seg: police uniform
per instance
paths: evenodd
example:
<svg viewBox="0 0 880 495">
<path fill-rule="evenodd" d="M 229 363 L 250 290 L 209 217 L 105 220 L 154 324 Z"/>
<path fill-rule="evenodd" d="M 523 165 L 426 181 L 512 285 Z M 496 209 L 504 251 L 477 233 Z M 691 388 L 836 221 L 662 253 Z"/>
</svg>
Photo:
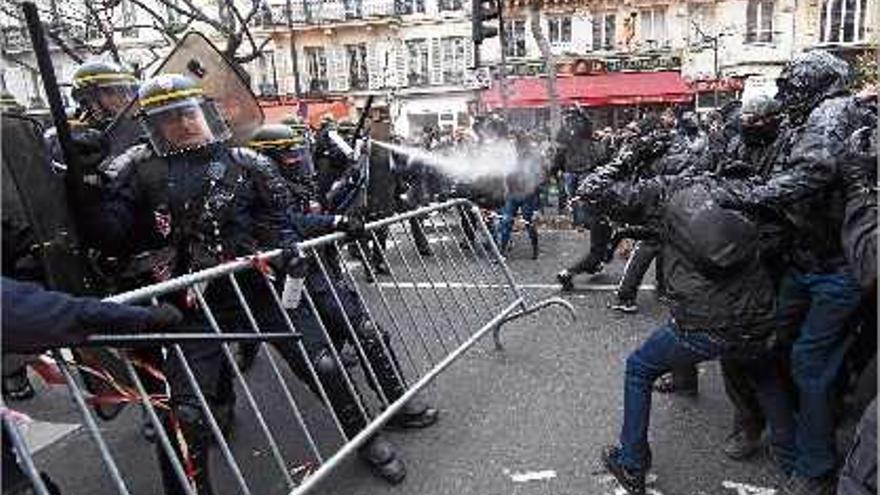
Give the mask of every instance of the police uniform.
<svg viewBox="0 0 880 495">
<path fill-rule="evenodd" d="M 280 246 L 294 246 L 294 231 L 283 226 L 284 216 L 274 213 L 286 205 L 285 188 L 271 186 L 280 182 L 258 176 L 263 173 L 271 173 L 271 169 L 256 161 L 256 154 L 238 152 L 223 143 L 231 135 L 214 103 L 205 98 L 200 87 L 186 76 L 163 75 L 146 82 L 139 92 L 140 118 L 151 145 L 140 145 L 114 160 L 111 168 L 118 172 L 110 191 L 99 199 L 83 205 L 84 230 L 88 236 L 114 254 L 149 252 L 154 280 L 160 281 L 212 266 L 255 251 L 268 230 L 276 231 Z M 213 493 L 208 472 L 209 431 L 196 397 L 187 379 L 183 364 L 173 352 L 164 367 L 171 390 L 171 405 L 183 432 L 194 467 L 193 477 L 200 493 Z M 230 370 L 218 344 L 200 342 L 180 345 L 202 392 L 223 426 L 231 419 L 234 401 Z M 207 332 L 211 330 L 190 292 L 173 294 L 170 299 L 184 311 L 185 319 L 180 329 Z M 162 130 L 169 120 L 194 117 L 201 119 L 201 136 L 190 143 L 169 141 Z M 221 312 L 229 303 L 230 290 L 224 281 L 215 281 L 206 290 L 207 303 Z M 177 492 L 176 480 L 163 469 L 167 492 Z"/>
</svg>

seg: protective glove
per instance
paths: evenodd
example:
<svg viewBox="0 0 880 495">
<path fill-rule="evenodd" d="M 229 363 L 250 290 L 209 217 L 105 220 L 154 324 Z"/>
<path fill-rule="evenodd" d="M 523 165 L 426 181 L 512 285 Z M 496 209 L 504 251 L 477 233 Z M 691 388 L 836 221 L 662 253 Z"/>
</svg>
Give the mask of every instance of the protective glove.
<svg viewBox="0 0 880 495">
<path fill-rule="evenodd" d="M 351 239 L 360 239 L 366 237 L 366 232 L 364 222 L 356 217 L 346 216 L 338 216 L 335 222 L 335 228 L 345 233 Z"/>
<path fill-rule="evenodd" d="M 149 314 L 146 330 L 152 332 L 157 332 L 166 330 L 182 322 L 184 317 L 178 308 L 171 304 L 167 303 L 163 303 L 157 306 L 152 306 L 148 308 Z"/>
<path fill-rule="evenodd" d="M 109 145 L 103 133 L 95 129 L 89 129 L 75 130 L 71 136 L 71 147 L 76 159 L 83 170 L 83 174 L 93 174 L 97 172 L 98 166 L 109 154 Z"/>
<path fill-rule="evenodd" d="M 303 278 L 305 274 L 305 258 L 299 248 L 294 246 L 282 250 L 281 257 L 277 258 L 279 265 L 279 271 L 295 278 Z"/>
</svg>

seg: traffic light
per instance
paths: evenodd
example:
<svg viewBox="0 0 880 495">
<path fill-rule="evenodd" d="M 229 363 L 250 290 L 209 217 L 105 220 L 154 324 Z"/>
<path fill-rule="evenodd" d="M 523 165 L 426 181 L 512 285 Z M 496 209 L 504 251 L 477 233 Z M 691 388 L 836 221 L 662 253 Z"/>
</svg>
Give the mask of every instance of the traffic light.
<svg viewBox="0 0 880 495">
<path fill-rule="evenodd" d="M 481 44 L 485 39 L 494 37 L 499 35 L 501 16 L 501 9 L 500 0 L 472 0 L 472 32 L 473 42 L 477 45 Z M 486 25 L 486 23 L 494 20 L 499 19 L 499 26 Z"/>
</svg>

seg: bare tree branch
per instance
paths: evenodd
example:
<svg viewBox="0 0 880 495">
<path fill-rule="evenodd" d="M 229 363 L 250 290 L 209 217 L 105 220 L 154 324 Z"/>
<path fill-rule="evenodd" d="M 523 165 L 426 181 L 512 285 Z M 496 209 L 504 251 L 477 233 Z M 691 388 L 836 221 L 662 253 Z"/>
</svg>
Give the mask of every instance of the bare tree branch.
<svg viewBox="0 0 880 495">
<path fill-rule="evenodd" d="M 544 33 L 540 20 L 540 12 L 543 6 L 543 0 L 537 0 L 530 4 L 530 27 L 532 31 L 533 37 L 541 52 L 547 73 L 546 83 L 548 96 L 550 103 L 550 121 L 551 135 L 555 136 L 561 126 L 561 111 L 557 86 L 557 81 L 556 62 L 549 43 Z"/>
<path fill-rule="evenodd" d="M 242 17 L 241 13 L 233 1 L 228 4 L 234 15 L 238 20 L 241 25 L 241 30 L 238 35 L 243 34 L 248 39 L 252 49 L 257 52 L 258 50 L 249 28 L 248 23 L 256 11 L 257 2 L 252 1 L 251 5 L 251 9 L 246 19 Z"/>
<path fill-rule="evenodd" d="M 135 5 L 152 17 L 157 26 L 155 29 L 169 38 L 172 42 L 177 43 L 179 39 L 171 25 L 167 22 L 166 18 L 160 15 L 153 9 L 148 6 L 140 0 L 129 0 Z M 190 23 L 193 19 L 188 19 Z"/>
<path fill-rule="evenodd" d="M 117 46 L 116 47 L 114 36 L 112 31 L 108 30 L 106 26 L 95 9 L 90 0 L 85 0 L 85 4 L 90 16 L 93 20 L 96 26 L 105 38 L 105 42 L 104 47 L 109 50 L 113 59 L 116 63 L 120 63 L 120 58 Z"/>
<path fill-rule="evenodd" d="M 236 63 L 241 64 L 245 64 L 254 60 L 262 56 L 263 54 L 263 50 L 270 40 L 269 38 L 265 38 L 262 42 L 253 52 L 247 55 L 243 56 L 238 56 L 233 59 Z"/>
</svg>

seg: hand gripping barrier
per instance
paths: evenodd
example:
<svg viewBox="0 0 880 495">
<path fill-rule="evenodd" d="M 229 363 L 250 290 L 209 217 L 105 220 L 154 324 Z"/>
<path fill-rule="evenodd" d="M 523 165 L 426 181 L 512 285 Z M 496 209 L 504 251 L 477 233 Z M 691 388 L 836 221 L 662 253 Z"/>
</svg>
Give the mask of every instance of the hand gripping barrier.
<svg viewBox="0 0 880 495">
<path fill-rule="evenodd" d="M 158 335 L 105 335 L 92 337 L 81 353 L 100 348 L 106 359 L 86 365 L 58 349 L 50 353 L 113 483 L 103 485 L 107 493 L 141 493 L 142 475 L 124 471 L 103 431 L 125 427 L 116 421 L 99 426 L 94 414 L 103 410 L 96 404 L 113 405 L 100 416 L 114 416 L 126 401 L 141 405 L 147 425 L 153 429 L 164 486 L 175 486 L 178 493 L 308 493 L 344 460 L 412 407 L 421 391 L 490 331 L 499 350 L 503 324 L 555 304 L 564 307 L 574 317 L 573 308 L 565 301 L 554 297 L 530 305 L 517 285 L 476 206 L 465 200 L 456 199 L 369 223 L 362 239 L 353 240 L 338 232 L 301 242 L 297 278 L 274 276 L 267 262 L 282 255 L 278 250 L 238 260 L 108 298 L 115 302 L 146 303 L 175 298 L 189 301 L 192 308 L 180 330 Z M 11 448 L 36 494 L 50 494 L 38 473 L 38 467 L 51 476 L 52 466 L 34 462 L 15 425 L 3 417 L 4 449 Z M 138 351 L 151 350 L 159 364 L 148 365 Z M 269 403 L 265 388 L 271 386 L 283 400 Z M 245 372 L 243 356 L 249 356 L 255 367 Z M 249 430 L 231 435 L 232 424 Z M 262 368 L 262 380 L 247 377 Z M 254 460 L 253 451 L 269 452 Z"/>
</svg>

